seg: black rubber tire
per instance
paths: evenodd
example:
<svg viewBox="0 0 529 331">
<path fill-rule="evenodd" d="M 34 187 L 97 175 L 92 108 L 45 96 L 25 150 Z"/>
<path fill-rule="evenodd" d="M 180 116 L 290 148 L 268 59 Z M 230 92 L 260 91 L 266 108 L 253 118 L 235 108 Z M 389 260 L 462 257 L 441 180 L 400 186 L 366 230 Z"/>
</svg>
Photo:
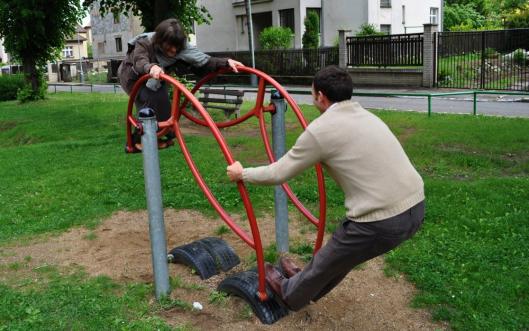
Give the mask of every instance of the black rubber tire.
<svg viewBox="0 0 529 331">
<path fill-rule="evenodd" d="M 230 246 L 222 239 L 214 237 L 207 237 L 196 241 L 201 244 L 205 247 L 205 248 L 216 261 L 217 268 L 225 272 L 228 271 L 240 263 L 240 259 L 231 246 Z"/>
<path fill-rule="evenodd" d="M 256 272 L 252 271 L 244 271 L 230 276 L 222 281 L 218 286 L 218 290 L 228 294 L 240 297 L 248 303 L 255 314 L 263 324 L 272 324 L 288 314 L 289 310 L 277 301 L 274 297 L 272 292 L 267 287 L 268 300 L 263 302 L 259 300 L 257 296 L 258 286 L 258 276 Z"/>
<path fill-rule="evenodd" d="M 209 254 L 208 250 L 206 250 L 202 244 L 195 242 L 173 248 L 169 253 L 172 257 L 171 262 L 176 263 L 180 263 L 194 268 L 202 279 L 207 279 L 214 275 L 218 274 L 218 272 L 214 257 Z"/>
</svg>

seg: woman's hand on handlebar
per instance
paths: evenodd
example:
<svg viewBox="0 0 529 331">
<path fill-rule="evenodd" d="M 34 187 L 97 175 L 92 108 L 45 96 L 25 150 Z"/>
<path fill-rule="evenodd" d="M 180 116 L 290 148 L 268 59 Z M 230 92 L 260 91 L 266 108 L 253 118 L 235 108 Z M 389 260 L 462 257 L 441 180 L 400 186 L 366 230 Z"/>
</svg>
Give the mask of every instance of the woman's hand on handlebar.
<svg viewBox="0 0 529 331">
<path fill-rule="evenodd" d="M 159 79 L 160 78 L 160 74 L 164 73 L 163 69 L 159 66 L 157 65 L 153 65 L 150 69 L 149 74 L 152 78 L 157 79 Z"/>
</svg>

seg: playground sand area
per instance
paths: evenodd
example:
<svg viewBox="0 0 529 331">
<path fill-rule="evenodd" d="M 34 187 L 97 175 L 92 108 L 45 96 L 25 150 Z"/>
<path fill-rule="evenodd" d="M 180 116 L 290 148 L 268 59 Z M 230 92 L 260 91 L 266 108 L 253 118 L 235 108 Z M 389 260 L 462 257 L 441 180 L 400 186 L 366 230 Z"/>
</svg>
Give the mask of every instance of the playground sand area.
<svg viewBox="0 0 529 331">
<path fill-rule="evenodd" d="M 379 257 L 364 264 L 352 271 L 341 284 L 325 297 L 297 312 L 293 312 L 270 326 L 265 326 L 251 313 L 243 300 L 232 296 L 223 303 L 210 303 L 211 293 L 228 274 L 248 269 L 251 262 L 252 249 L 231 231 L 220 236 L 230 244 L 241 259 L 241 264 L 227 273 L 221 273 L 207 280 L 201 280 L 188 266 L 169 264 L 170 277 L 179 278 L 185 286 L 174 288 L 170 297 L 190 303 L 199 302 L 203 306 L 202 310 L 175 308 L 162 311 L 161 317 L 173 326 L 186 325 L 197 330 L 445 330 L 447 325 L 432 322 L 430 314 L 426 310 L 410 308 L 410 302 L 416 290 L 402 275 L 388 277 L 383 273 L 384 265 L 383 258 Z M 58 236 L 48 237 L 30 244 L 2 247 L 3 257 L 0 265 L 25 261 L 29 266 L 28 270 L 48 265 L 66 269 L 80 267 L 91 275 L 106 275 L 119 282 L 153 282 L 147 211 L 127 212 L 122 211 L 114 214 L 94 229 L 75 228 Z M 214 231 L 223 223 L 220 219 L 210 218 L 196 211 L 167 209 L 164 216 L 169 249 L 207 236 L 217 236 Z M 292 215 L 289 223 L 290 242 L 314 242 L 316 236 L 312 225 L 298 215 Z M 258 218 L 264 248 L 274 241 L 274 218 L 269 216 Z M 242 228 L 248 230 L 246 218 L 234 218 Z M 0 280 L 14 275 L 4 271 L 0 271 Z M 302 264 L 297 255 L 290 255 Z"/>
</svg>

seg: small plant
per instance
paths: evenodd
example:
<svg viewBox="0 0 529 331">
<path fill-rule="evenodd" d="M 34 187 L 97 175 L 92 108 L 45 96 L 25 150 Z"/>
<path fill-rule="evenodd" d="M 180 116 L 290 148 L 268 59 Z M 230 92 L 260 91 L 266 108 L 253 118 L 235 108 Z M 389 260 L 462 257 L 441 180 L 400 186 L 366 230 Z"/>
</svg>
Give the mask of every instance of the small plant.
<svg viewBox="0 0 529 331">
<path fill-rule="evenodd" d="M 197 284 L 190 284 L 185 282 L 181 277 L 177 275 L 176 277 L 172 277 L 170 278 L 170 282 L 171 288 L 179 288 L 195 290 L 204 290 L 205 288 L 204 286 Z"/>
<path fill-rule="evenodd" d="M 97 235 L 92 231 L 90 232 L 83 237 L 86 241 L 87 240 L 91 241 L 96 239 L 97 237 Z"/>
<path fill-rule="evenodd" d="M 226 304 L 228 300 L 228 296 L 226 293 L 218 291 L 212 291 L 209 295 L 209 300 L 208 298 L 209 303 L 219 305 L 224 305 Z"/>
<path fill-rule="evenodd" d="M 264 249 L 264 260 L 269 263 L 274 264 L 278 261 L 279 257 L 279 253 L 277 252 L 277 248 L 275 242 Z"/>
<path fill-rule="evenodd" d="M 229 233 L 229 229 L 226 225 L 222 225 L 220 226 L 215 230 L 215 234 L 220 236 L 224 234 Z"/>
<path fill-rule="evenodd" d="M 494 48 L 490 48 L 490 47 L 485 49 L 484 54 L 487 59 L 497 58 L 499 54 Z"/>
<path fill-rule="evenodd" d="M 168 310 L 174 308 L 179 308 L 185 310 L 191 310 L 193 306 L 189 303 L 183 300 L 177 299 L 172 299 L 169 297 L 162 297 L 159 302 L 160 306 L 163 310 Z"/>
<path fill-rule="evenodd" d="M 301 256 L 301 259 L 305 262 L 307 262 L 311 260 L 313 252 L 313 246 L 307 243 L 300 243 L 295 245 L 290 248 L 290 252 Z"/>
<path fill-rule="evenodd" d="M 244 320 L 248 320 L 252 318 L 253 316 L 253 312 L 251 307 L 247 304 L 246 303 L 239 313 L 240 318 Z"/>
<path fill-rule="evenodd" d="M 16 262 L 9 264 L 8 268 L 11 270 L 17 271 L 18 270 L 22 268 L 22 265 L 20 263 Z"/>
</svg>

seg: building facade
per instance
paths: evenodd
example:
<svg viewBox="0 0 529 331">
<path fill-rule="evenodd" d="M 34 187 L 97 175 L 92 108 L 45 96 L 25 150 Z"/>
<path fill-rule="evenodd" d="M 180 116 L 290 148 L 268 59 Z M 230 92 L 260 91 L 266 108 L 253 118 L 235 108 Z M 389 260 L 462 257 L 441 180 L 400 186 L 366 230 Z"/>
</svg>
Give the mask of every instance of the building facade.
<svg viewBox="0 0 529 331">
<path fill-rule="evenodd" d="M 130 11 L 128 15 L 121 14 L 117 15 L 110 13 L 101 16 L 97 2 L 90 11 L 90 17 L 92 28 L 92 38 L 93 56 L 94 60 L 118 59 L 122 58 L 126 55 L 127 47 L 127 42 L 135 36 L 144 32 L 140 19 L 132 14 Z"/>
<path fill-rule="evenodd" d="M 252 0 L 252 14 L 255 48 L 259 49 L 259 34 L 265 28 L 271 26 L 290 27 L 294 34 L 293 41 L 293 48 L 301 48 L 305 17 L 310 10 L 316 12 L 320 18 L 320 41 L 322 46 L 332 46 L 337 44 L 338 30 L 349 30 L 351 35 L 357 32 L 362 24 L 372 24 L 381 31 L 392 34 L 422 32 L 422 28 L 425 23 L 438 24 L 442 30 L 442 8 L 443 0 Z M 196 27 L 196 39 L 198 48 L 205 51 L 223 51 L 248 50 L 249 41 L 247 28 L 245 2 L 241 0 L 200 0 L 200 4 L 205 6 L 213 17 L 210 25 L 204 24 Z"/>
<path fill-rule="evenodd" d="M 84 27 L 78 26 L 74 35 L 71 36 L 66 39 L 64 46 L 61 52 L 61 58 L 53 63 L 48 63 L 48 82 L 67 81 L 72 81 L 72 77 L 79 75 L 79 70 L 82 62 L 84 72 L 86 72 L 86 62 L 88 58 L 88 49 L 90 42 L 90 27 L 88 26 Z"/>
</svg>

